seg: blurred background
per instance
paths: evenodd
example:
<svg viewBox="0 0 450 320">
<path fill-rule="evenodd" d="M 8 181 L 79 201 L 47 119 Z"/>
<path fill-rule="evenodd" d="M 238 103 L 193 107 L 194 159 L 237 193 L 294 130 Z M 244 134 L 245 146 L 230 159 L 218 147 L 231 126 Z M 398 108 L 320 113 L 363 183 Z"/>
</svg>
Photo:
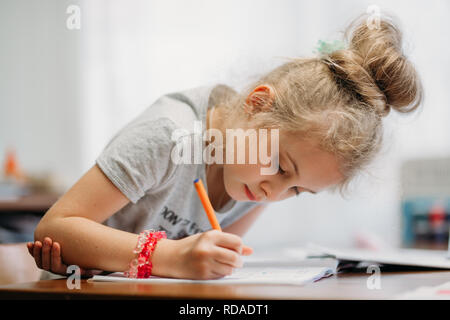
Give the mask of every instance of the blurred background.
<svg viewBox="0 0 450 320">
<path fill-rule="evenodd" d="M 1 0 L 0 6 L 0 153 L 3 173 L 0 198 L 0 242 L 7 243 L 31 240 L 34 224 L 59 193 L 66 191 L 89 168 L 113 134 L 163 94 L 218 82 L 227 84 L 238 89 L 283 62 L 283 57 L 311 56 L 319 40 L 332 41 L 339 38 L 350 21 L 373 5 L 397 17 L 404 34 L 404 51 L 417 67 L 425 87 L 425 101 L 420 111 L 406 117 L 392 114 L 385 120 L 385 141 L 383 150 L 372 166 L 353 183 L 346 197 L 335 194 L 305 195 L 270 206 L 244 238 L 248 244 L 256 247 L 284 243 L 303 246 L 310 242 L 333 246 L 358 247 L 410 246 L 446 249 L 448 240 L 450 180 L 450 88 L 448 78 L 450 67 L 450 2 L 445 0 L 386 1 L 334 0 L 308 1 L 280 0 L 181 1 L 167 0 L 144 1 L 106 0 L 86 1 L 40 0 Z M 45 196 L 20 202 L 18 197 L 35 194 Z"/>
</svg>

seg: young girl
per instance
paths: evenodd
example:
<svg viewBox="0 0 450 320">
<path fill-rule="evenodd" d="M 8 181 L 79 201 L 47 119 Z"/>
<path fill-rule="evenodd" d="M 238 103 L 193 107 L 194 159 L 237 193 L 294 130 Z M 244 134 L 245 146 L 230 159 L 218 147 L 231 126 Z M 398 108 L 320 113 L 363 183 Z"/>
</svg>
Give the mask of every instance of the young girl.
<svg viewBox="0 0 450 320">
<path fill-rule="evenodd" d="M 151 274 L 158 276 L 197 279 L 212 279 L 231 274 L 233 269 L 242 266 L 241 255 L 251 254 L 251 249 L 243 245 L 241 238 L 269 202 L 282 200 L 304 192 L 317 193 L 328 188 L 342 188 L 372 159 L 379 149 L 382 136 L 382 119 L 392 109 L 402 112 L 412 111 L 420 105 L 422 98 L 421 84 L 413 66 L 402 53 L 400 30 L 388 19 L 382 19 L 378 26 L 368 25 L 366 15 L 351 23 L 347 31 L 347 47 L 307 59 L 293 59 L 273 70 L 240 94 L 225 86 L 203 87 L 163 96 L 117 134 L 98 157 L 95 164 L 44 216 L 35 231 L 35 242 L 27 245 L 39 268 L 66 275 L 66 265 L 74 264 L 80 266 L 85 274 L 92 274 L 90 270 L 127 271 L 140 252 L 134 252 L 141 230 L 152 229 L 166 232 L 167 239 L 160 239 L 148 259 L 154 265 Z M 263 176 L 260 170 L 268 164 L 234 164 L 226 163 L 176 164 L 173 160 L 173 150 L 178 141 L 171 136 L 175 130 L 191 130 L 193 122 L 201 120 L 205 129 L 213 129 L 226 135 L 226 129 L 279 129 L 278 173 Z M 212 230 L 193 185 L 195 178 L 203 179 L 223 232 Z M 230 151 L 223 142 L 223 154 Z M 141 236 L 142 241 L 151 241 Z"/>
</svg>

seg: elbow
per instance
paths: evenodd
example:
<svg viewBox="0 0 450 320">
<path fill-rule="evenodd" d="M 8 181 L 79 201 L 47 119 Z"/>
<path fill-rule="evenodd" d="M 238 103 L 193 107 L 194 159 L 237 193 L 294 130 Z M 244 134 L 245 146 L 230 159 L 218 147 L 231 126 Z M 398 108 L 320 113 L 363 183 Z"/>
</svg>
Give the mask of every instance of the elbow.
<svg viewBox="0 0 450 320">
<path fill-rule="evenodd" d="M 34 240 L 37 241 L 43 241 L 45 237 L 54 238 L 53 236 L 52 219 L 49 219 L 44 216 L 40 221 L 36 227 L 34 233 Z"/>
<path fill-rule="evenodd" d="M 34 241 L 40 241 L 42 242 L 46 234 L 47 222 L 42 220 L 44 220 L 45 219 L 41 219 L 41 221 L 40 221 L 35 229 L 34 234 Z"/>
</svg>

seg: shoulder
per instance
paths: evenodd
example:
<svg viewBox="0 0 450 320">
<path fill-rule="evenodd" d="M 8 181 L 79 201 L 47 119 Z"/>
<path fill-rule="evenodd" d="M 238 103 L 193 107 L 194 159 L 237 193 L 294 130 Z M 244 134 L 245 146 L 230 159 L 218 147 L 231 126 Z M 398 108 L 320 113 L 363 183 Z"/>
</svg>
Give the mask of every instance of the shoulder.
<svg viewBox="0 0 450 320">
<path fill-rule="evenodd" d="M 180 91 L 168 93 L 162 96 L 145 110 L 141 115 L 141 120 L 163 119 L 162 118 L 171 120 L 178 128 L 183 128 L 187 129 L 191 128 L 194 121 L 203 120 L 207 110 L 211 93 L 215 86 L 201 86 Z"/>
<path fill-rule="evenodd" d="M 223 101 L 226 101 L 233 97 L 235 97 L 238 93 L 232 88 L 226 85 L 222 84 L 218 84 L 212 89 L 209 98 L 209 105 L 214 105 L 218 104 Z"/>
</svg>

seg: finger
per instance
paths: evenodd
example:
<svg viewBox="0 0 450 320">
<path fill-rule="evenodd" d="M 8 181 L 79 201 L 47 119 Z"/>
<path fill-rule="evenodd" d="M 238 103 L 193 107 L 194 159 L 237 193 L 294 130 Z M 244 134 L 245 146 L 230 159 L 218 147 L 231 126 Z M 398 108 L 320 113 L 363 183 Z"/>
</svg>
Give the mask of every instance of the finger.
<svg viewBox="0 0 450 320">
<path fill-rule="evenodd" d="M 61 253 L 61 249 L 59 243 L 55 242 L 54 241 L 52 248 L 52 253 L 51 251 L 52 256 L 51 263 L 51 270 L 54 274 L 55 273 L 63 275 L 66 275 L 67 270 L 67 266 L 62 262 Z"/>
<path fill-rule="evenodd" d="M 243 266 L 243 262 L 239 254 L 235 251 L 219 247 L 218 246 L 214 253 L 214 259 L 216 262 L 230 266 L 233 268 L 240 268 Z"/>
<path fill-rule="evenodd" d="M 211 272 L 213 278 L 221 278 L 225 276 L 230 275 L 233 273 L 233 269 L 231 266 L 224 264 L 219 263 L 215 263 L 214 268 Z"/>
<path fill-rule="evenodd" d="M 216 245 L 233 250 L 240 254 L 242 253 L 243 247 L 242 239 L 238 236 L 234 234 L 222 232 L 219 236 L 216 241 Z"/>
<path fill-rule="evenodd" d="M 33 251 L 34 243 L 32 242 L 28 242 L 27 245 L 28 252 L 29 252 L 32 257 L 33 255 Z"/>
<path fill-rule="evenodd" d="M 52 240 L 50 239 L 51 238 L 45 237 L 43 242 L 42 253 L 42 269 L 49 271 L 50 271 L 51 261 L 51 253 L 50 255 L 52 244 Z"/>
<path fill-rule="evenodd" d="M 243 247 L 242 254 L 242 255 L 247 256 L 251 255 L 253 253 L 253 249 L 250 247 L 244 245 Z"/>
<path fill-rule="evenodd" d="M 35 260 L 35 262 L 38 268 L 42 269 L 41 256 L 42 243 L 40 241 L 36 241 L 34 245 L 33 251 L 33 255 Z"/>
<path fill-rule="evenodd" d="M 210 279 L 215 280 L 217 280 L 223 278 L 225 275 L 214 272 L 211 272 L 211 276 Z"/>
</svg>

